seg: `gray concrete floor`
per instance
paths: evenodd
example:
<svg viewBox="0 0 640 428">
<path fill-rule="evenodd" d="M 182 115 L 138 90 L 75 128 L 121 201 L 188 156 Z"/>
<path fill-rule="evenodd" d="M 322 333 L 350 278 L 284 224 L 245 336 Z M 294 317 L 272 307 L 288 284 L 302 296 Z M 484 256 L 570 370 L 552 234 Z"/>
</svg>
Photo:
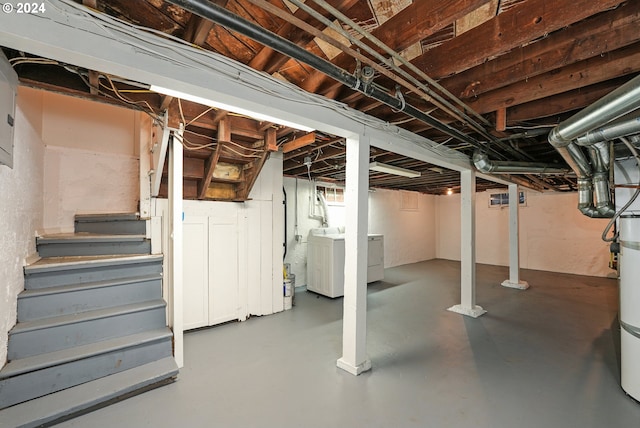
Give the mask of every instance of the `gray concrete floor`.
<svg viewBox="0 0 640 428">
<path fill-rule="evenodd" d="M 341 355 L 342 299 L 333 300 L 298 289 L 295 309 L 278 314 L 185 334 L 185 364 L 177 382 L 58 425 L 64 427 L 478 427 L 505 428 L 640 427 L 640 405 L 625 395 L 619 386 L 619 331 L 617 321 L 618 295 L 616 280 L 525 270 L 520 274 L 532 287 L 524 292 L 499 286 L 507 275 L 507 268 L 479 265 L 477 271 L 477 300 L 489 313 L 475 320 L 445 310 L 459 301 L 459 262 L 434 260 L 385 270 L 385 281 L 369 285 L 368 303 L 368 352 L 374 369 L 357 377 L 336 368 L 336 361 Z"/>
</svg>

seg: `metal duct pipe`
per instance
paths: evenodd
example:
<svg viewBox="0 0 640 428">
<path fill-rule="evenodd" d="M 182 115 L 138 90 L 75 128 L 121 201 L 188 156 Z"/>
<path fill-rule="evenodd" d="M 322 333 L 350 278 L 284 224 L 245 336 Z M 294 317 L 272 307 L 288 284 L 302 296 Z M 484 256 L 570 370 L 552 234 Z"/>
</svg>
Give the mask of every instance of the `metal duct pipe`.
<svg viewBox="0 0 640 428">
<path fill-rule="evenodd" d="M 473 162 L 476 168 L 481 172 L 490 174 L 494 173 L 511 174 L 565 174 L 571 171 L 569 168 L 563 168 L 553 164 L 540 163 L 534 162 L 504 161 L 492 161 L 486 154 L 476 151 L 473 155 Z"/>
<path fill-rule="evenodd" d="M 568 142 L 552 143 L 565 161 L 577 175 L 578 195 L 578 208 L 582 214 L 592 218 L 607 218 L 611 217 L 607 209 L 604 214 L 598 211 L 594 204 L 593 182 L 592 180 L 593 170 L 589 162 L 580 147 L 570 141 Z M 602 190 L 602 186 L 600 182 L 602 176 L 598 175 L 599 189 Z M 601 192 L 599 195 L 601 201 L 607 200 Z M 608 193 L 608 183 L 605 187 Z"/>
<path fill-rule="evenodd" d="M 593 205 L 592 169 L 580 148 L 572 141 L 595 129 L 640 107 L 640 75 L 625 84 L 556 126 L 549 134 L 548 139 L 549 143 L 554 146 L 567 163 L 578 175 L 579 208 L 582 213 L 590 217 L 603 217 L 610 218 L 614 215 L 609 192 L 607 176 L 599 171 L 594 178 L 599 208 Z"/>
<path fill-rule="evenodd" d="M 606 143 L 601 142 L 588 148 L 594 169 L 594 173 L 592 181 L 595 204 L 595 208 L 602 217 L 611 218 L 615 213 L 615 209 L 611 200 L 611 194 L 609 189 L 608 172 L 609 151 Z"/>
<path fill-rule="evenodd" d="M 638 133 L 640 132 L 640 116 L 632 119 L 617 123 L 613 123 L 595 130 L 591 131 L 575 140 L 576 144 L 583 146 L 586 146 L 601 142 L 613 140 L 622 137 Z"/>
<path fill-rule="evenodd" d="M 631 80 L 566 120 L 557 125 L 550 133 L 548 139 L 550 143 L 556 148 L 558 144 L 571 141 L 581 136 L 594 129 L 603 125 L 640 107 L 640 75 Z"/>
<path fill-rule="evenodd" d="M 312 67 L 343 84 L 391 107 L 425 123 L 443 133 L 476 147 L 480 148 L 480 143 L 474 139 L 460 131 L 436 120 L 410 104 L 406 103 L 404 99 L 390 95 L 373 84 L 365 85 L 356 77 L 332 63 L 312 54 L 306 50 L 284 38 L 265 29 L 230 12 L 224 8 L 206 0 L 167 0 L 192 13 L 209 20 L 252 39 L 266 46 Z M 500 152 L 490 149 L 498 157 L 502 156 Z"/>
</svg>

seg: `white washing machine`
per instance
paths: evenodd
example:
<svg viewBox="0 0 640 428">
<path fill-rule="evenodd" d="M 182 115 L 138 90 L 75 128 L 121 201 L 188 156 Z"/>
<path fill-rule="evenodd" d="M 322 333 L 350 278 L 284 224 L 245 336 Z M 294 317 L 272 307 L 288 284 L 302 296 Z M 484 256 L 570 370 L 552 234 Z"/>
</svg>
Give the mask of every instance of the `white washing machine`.
<svg viewBox="0 0 640 428">
<path fill-rule="evenodd" d="M 344 276 L 345 242 L 344 228 L 317 228 L 311 230 L 308 237 L 307 254 L 307 289 L 332 298 L 344 296 Z M 368 258 L 367 281 L 369 283 L 384 279 L 384 242 L 383 235 L 371 234 L 368 237 Z"/>
</svg>

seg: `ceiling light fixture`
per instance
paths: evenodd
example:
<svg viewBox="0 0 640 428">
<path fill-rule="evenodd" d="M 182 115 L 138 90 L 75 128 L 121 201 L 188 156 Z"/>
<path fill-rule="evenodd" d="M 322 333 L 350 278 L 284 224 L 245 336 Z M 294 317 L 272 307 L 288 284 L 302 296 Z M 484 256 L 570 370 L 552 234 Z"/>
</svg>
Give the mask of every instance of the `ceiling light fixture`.
<svg viewBox="0 0 640 428">
<path fill-rule="evenodd" d="M 371 162 L 369 165 L 369 169 L 372 170 L 389 174 L 397 175 L 412 178 L 416 178 L 421 176 L 420 172 L 391 165 L 386 164 L 378 162 Z"/>
<path fill-rule="evenodd" d="M 447 195 L 451 195 L 453 194 L 453 190 L 450 188 L 448 188 L 446 193 Z"/>
<path fill-rule="evenodd" d="M 201 97 L 192 95 L 178 91 L 161 87 L 155 85 L 151 85 L 149 90 L 173 97 L 190 101 L 204 105 L 221 109 L 247 116 L 261 121 L 270 122 L 308 132 L 314 131 L 314 129 L 309 127 L 285 120 L 273 117 L 268 115 L 247 110 L 242 108 L 236 107 Z"/>
</svg>

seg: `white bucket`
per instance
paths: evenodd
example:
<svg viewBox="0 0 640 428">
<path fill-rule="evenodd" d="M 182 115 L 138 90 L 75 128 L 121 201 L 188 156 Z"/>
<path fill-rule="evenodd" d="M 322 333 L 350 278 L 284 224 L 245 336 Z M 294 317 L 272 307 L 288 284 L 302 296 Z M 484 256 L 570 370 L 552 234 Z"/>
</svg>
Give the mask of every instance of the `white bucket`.
<svg viewBox="0 0 640 428">
<path fill-rule="evenodd" d="M 284 300 L 284 309 L 287 310 L 292 309 L 293 303 L 293 296 L 294 290 L 292 282 L 290 279 L 285 279 L 284 282 L 283 286 Z"/>
</svg>

